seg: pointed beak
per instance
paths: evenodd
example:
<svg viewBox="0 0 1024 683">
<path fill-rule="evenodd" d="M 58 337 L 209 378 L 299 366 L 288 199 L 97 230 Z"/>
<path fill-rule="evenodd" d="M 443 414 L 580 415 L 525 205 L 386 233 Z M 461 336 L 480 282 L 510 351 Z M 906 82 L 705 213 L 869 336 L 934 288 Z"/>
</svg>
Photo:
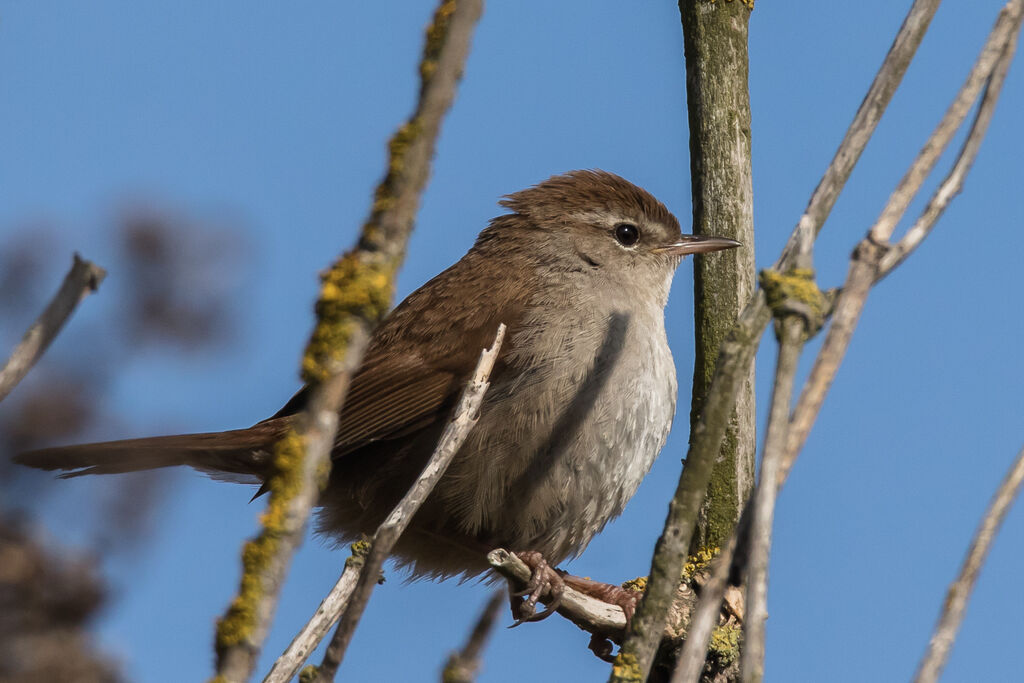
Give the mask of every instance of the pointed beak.
<svg viewBox="0 0 1024 683">
<path fill-rule="evenodd" d="M 743 246 L 740 242 L 727 238 L 714 236 L 694 235 L 682 235 L 680 241 L 654 248 L 653 252 L 681 256 L 708 253 Z"/>
</svg>

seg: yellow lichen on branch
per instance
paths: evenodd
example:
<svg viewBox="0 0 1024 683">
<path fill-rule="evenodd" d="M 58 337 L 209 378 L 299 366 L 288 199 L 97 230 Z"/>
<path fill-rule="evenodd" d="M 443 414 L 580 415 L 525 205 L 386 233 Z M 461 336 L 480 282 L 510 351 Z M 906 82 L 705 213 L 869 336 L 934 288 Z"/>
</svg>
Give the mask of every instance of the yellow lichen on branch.
<svg viewBox="0 0 1024 683">
<path fill-rule="evenodd" d="M 367 254 L 354 251 L 346 254 L 321 276 L 320 296 L 316 304 L 317 324 L 308 344 L 302 361 L 302 375 L 305 382 L 315 385 L 328 377 L 347 352 L 351 337 L 357 325 L 376 325 L 389 309 L 393 291 L 393 279 L 398 264 L 379 254 Z"/>
<path fill-rule="evenodd" d="M 270 495 L 266 510 L 261 516 L 261 533 L 244 545 L 242 556 L 243 571 L 239 590 L 224 616 L 217 622 L 216 649 L 218 653 L 232 647 L 244 644 L 251 640 L 257 621 L 258 605 L 265 591 L 263 576 L 267 575 L 268 565 L 277 555 L 281 538 L 292 532 L 287 504 L 300 491 L 302 475 L 301 470 L 304 448 L 304 439 L 295 429 L 291 429 L 275 444 L 273 461 L 275 473 L 266 481 Z"/>
</svg>

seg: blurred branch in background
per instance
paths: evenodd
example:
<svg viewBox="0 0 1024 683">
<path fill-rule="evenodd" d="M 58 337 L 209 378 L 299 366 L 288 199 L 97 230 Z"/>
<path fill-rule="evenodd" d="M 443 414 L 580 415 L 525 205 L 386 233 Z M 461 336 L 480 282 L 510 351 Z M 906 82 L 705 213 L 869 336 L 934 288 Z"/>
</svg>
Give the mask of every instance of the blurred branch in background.
<svg viewBox="0 0 1024 683">
<path fill-rule="evenodd" d="M 170 361 L 175 355 L 207 352 L 236 338 L 237 316 L 233 316 L 249 245 L 235 227 L 140 203 L 118 213 L 98 239 L 114 255 L 101 297 L 62 331 L 63 343 L 57 341 L 0 408 L 0 680 L 103 682 L 120 680 L 115 664 L 96 654 L 84 631 L 105 597 L 95 568 L 107 555 L 135 547 L 144 536 L 170 479 L 155 471 L 132 476 L 131 485 L 94 483 L 99 495 L 82 508 L 81 522 L 89 538 L 91 560 L 71 555 L 58 545 L 62 538 L 41 545 L 39 528 L 31 522 L 55 479 L 12 465 L 9 456 L 20 451 L 130 429 L 106 410 L 119 377 L 140 354 L 160 353 Z M 53 226 L 30 224 L 10 230 L 0 250 L 0 344 L 11 348 L 15 331 L 23 328 L 42 307 L 73 239 Z"/>
<path fill-rule="evenodd" d="M 87 630 L 106 598 L 94 561 L 81 557 L 71 557 L 56 548 L 45 548 L 28 522 L 0 511 L 0 682 L 45 681 L 49 683 L 113 683 L 122 680 L 113 661 L 97 652 Z"/>
</svg>

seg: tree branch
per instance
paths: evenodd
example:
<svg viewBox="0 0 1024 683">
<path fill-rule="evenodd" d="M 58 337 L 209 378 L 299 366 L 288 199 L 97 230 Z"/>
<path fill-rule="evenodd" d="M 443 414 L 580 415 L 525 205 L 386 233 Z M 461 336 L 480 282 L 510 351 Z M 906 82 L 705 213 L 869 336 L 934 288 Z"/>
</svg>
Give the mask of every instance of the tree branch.
<svg viewBox="0 0 1024 683">
<path fill-rule="evenodd" d="M 353 544 L 351 556 L 346 560 L 342 575 L 317 609 L 313 616 L 294 638 L 285 651 L 275 662 L 262 683 L 289 683 L 339 618 L 349 600 L 354 589 L 369 548 L 369 543 L 363 540 Z"/>
<path fill-rule="evenodd" d="M 1017 36 L 1024 13 L 1024 0 L 1010 0 L 1002 10 L 969 76 L 937 127 L 895 190 L 878 220 L 855 250 L 846 281 L 839 293 L 828 333 L 794 409 L 781 476 L 785 480 L 815 421 L 850 341 L 869 291 L 876 282 L 906 258 L 912 248 L 917 246 L 941 215 L 973 162 L 988 125 L 1016 47 Z M 986 81 L 984 97 L 967 139 L 951 172 L 935 192 L 918 221 L 905 238 L 905 250 L 897 246 L 897 256 L 889 259 L 887 240 L 929 172 L 964 120 Z"/>
<path fill-rule="evenodd" d="M 743 248 L 694 257 L 694 319 L 695 353 L 690 421 L 693 426 L 700 417 L 721 344 L 755 288 L 755 279 L 748 52 L 749 1 L 716 6 L 703 0 L 681 0 L 679 4 L 684 40 L 694 234 L 727 236 L 742 243 Z M 717 495 L 705 497 L 689 552 L 722 545 L 729 536 L 754 483 L 756 440 L 754 381 L 752 364 L 740 391 L 708 485 Z"/>
<path fill-rule="evenodd" d="M 453 100 L 469 49 L 470 37 L 481 10 L 481 0 L 442 0 L 428 29 L 420 67 L 421 85 L 416 111 L 389 141 L 389 170 L 376 189 L 370 215 L 363 226 L 357 246 L 342 257 L 322 276 L 322 287 L 316 307 L 318 321 L 302 361 L 302 376 L 312 389 L 310 401 L 293 428 L 276 444 L 273 458 L 275 473 L 265 482 L 270 494 L 260 533 L 243 549 L 243 571 L 238 594 L 218 623 L 216 639 L 217 682 L 241 682 L 250 677 L 276 607 L 279 591 L 294 551 L 302 539 L 309 513 L 329 475 L 331 450 L 338 417 L 350 379 L 359 366 L 370 335 L 390 307 L 395 273 L 403 260 L 442 120 Z"/>
<path fill-rule="evenodd" d="M 670 504 L 667 521 L 654 553 L 647 589 L 631 624 L 630 632 L 620 652 L 619 667 L 613 671 L 610 681 L 642 680 L 648 675 L 686 553 L 715 458 L 718 454 L 735 398 L 744 379 L 764 329 L 771 317 L 762 290 L 757 290 L 722 346 L 701 420 L 692 427 L 690 448 L 677 490 Z M 818 234 L 907 69 L 939 4 L 939 0 L 915 0 L 844 138 L 775 266 L 780 271 L 789 269 L 800 233 Z"/>
<path fill-rule="evenodd" d="M 319 668 L 317 681 L 332 681 L 378 580 L 383 563 L 417 511 L 443 475 L 454 456 L 479 418 L 479 410 L 489 385 L 489 376 L 501 347 L 506 329 L 504 324 L 500 324 L 492 347 L 482 352 L 474 373 L 463 392 L 454 413 L 429 461 L 414 484 L 377 530 L 354 591 L 329 645 Z"/>
<path fill-rule="evenodd" d="M 65 277 L 57 293 L 37 319 L 28 329 L 0 372 L 0 402 L 4 399 L 25 376 L 46 350 L 80 302 L 89 294 L 97 290 L 107 272 L 102 268 L 74 254 L 71 268 Z"/>
<path fill-rule="evenodd" d="M 941 614 L 927 650 L 920 663 L 913 683 L 934 683 L 942 672 L 963 617 L 967 603 L 997 532 L 1024 482 L 1024 449 L 1022 449 L 1000 485 L 977 529 L 957 578 L 949 587 Z"/>
</svg>

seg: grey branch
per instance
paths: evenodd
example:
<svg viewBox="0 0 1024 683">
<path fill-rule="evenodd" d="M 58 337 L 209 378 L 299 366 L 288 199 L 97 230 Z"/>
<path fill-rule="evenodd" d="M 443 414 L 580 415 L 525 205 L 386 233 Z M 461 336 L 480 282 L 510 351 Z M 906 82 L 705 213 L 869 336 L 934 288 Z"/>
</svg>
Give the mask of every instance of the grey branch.
<svg viewBox="0 0 1024 683">
<path fill-rule="evenodd" d="M 949 587 L 941 614 L 927 650 L 920 663 L 914 679 L 914 683 L 935 683 L 941 673 L 962 620 L 968 600 L 998 530 L 1024 482 L 1024 449 L 1022 449 L 1000 485 L 977 529 L 957 578 Z"/>
<path fill-rule="evenodd" d="M 82 259 L 75 253 L 72 266 L 57 293 L 42 313 L 29 328 L 18 345 L 13 351 L 0 373 L 0 402 L 4 399 L 23 378 L 43 354 L 66 322 L 79 303 L 90 293 L 96 291 L 106 274 L 104 269 L 88 261 Z"/>
<path fill-rule="evenodd" d="M 871 287 L 909 254 L 940 216 L 973 162 L 988 124 L 1016 46 L 1016 40 L 1024 13 L 1024 0 L 1011 0 L 1002 10 L 970 74 L 945 115 L 897 187 L 878 220 L 855 251 L 848 275 L 837 299 L 828 333 L 794 409 L 781 477 L 784 481 L 808 435 L 848 346 Z M 935 192 L 919 220 L 907 235 L 906 250 L 896 246 L 898 256 L 887 261 L 889 250 L 886 243 L 907 206 L 938 158 L 968 114 L 971 106 L 986 82 L 984 98 L 968 137 L 950 174 Z"/>
<path fill-rule="evenodd" d="M 460 651 L 452 653 L 446 662 L 441 678 L 442 683 L 473 683 L 480 668 L 483 650 L 493 630 L 495 623 L 502 608 L 506 603 L 505 592 L 499 589 L 494 592 L 487 602 L 475 624 L 466 643 Z"/>
<path fill-rule="evenodd" d="M 622 652 L 637 657 L 637 673 L 643 679 L 649 672 L 690 542 L 714 461 L 718 454 L 738 392 L 746 378 L 763 330 L 771 318 L 763 291 L 758 290 L 744 309 L 722 346 L 701 418 L 691 429 L 691 444 L 677 490 L 671 502 L 664 530 L 655 550 L 647 589 L 635 615 Z M 916 0 L 906 18 L 835 155 L 809 202 L 776 266 L 779 271 L 788 269 L 800 234 L 819 232 L 908 67 L 939 4 L 939 0 Z"/>
<path fill-rule="evenodd" d="M 769 419 L 761 461 L 760 476 L 750 502 L 752 514 L 748 567 L 743 646 L 741 650 L 741 680 L 745 683 L 755 683 L 763 678 L 765 646 L 765 629 L 768 574 L 768 567 L 780 464 L 785 450 L 794 380 L 803 341 L 804 328 L 797 314 L 791 314 L 780 320 L 779 345 Z"/>
<path fill-rule="evenodd" d="M 276 661 L 264 679 L 262 683 L 287 683 L 292 680 L 306 661 L 341 615 L 354 589 L 365 559 L 353 548 L 353 554 L 346 562 L 342 575 L 321 603 L 313 616 L 296 636 L 285 651 Z"/>
<path fill-rule="evenodd" d="M 332 681 L 367 604 L 385 560 L 410 521 L 446 470 L 452 459 L 478 420 L 480 407 L 489 384 L 489 376 L 501 347 L 505 333 L 505 324 L 500 324 L 492 348 L 483 351 L 473 376 L 464 390 L 455 411 L 430 459 L 417 480 L 377 530 L 354 591 L 319 668 L 318 681 Z"/>
</svg>

